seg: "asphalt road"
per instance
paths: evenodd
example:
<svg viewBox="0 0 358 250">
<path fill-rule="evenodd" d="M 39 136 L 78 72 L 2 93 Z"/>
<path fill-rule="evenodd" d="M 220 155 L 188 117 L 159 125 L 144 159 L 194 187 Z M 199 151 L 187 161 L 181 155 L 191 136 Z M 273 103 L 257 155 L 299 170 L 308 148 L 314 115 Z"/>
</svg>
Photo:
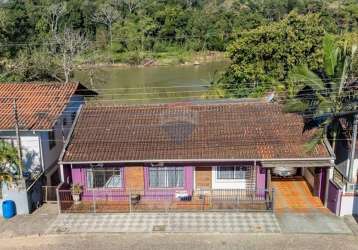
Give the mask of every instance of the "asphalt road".
<svg viewBox="0 0 358 250">
<path fill-rule="evenodd" d="M 302 235 L 290 234 L 172 234 L 149 233 L 145 234 L 86 234 L 79 235 L 71 234 L 51 235 L 20 237 L 4 239 L 0 239 L 0 250 L 12 249 L 31 250 L 37 249 L 56 250 L 80 250 L 82 249 L 87 250 L 98 249 L 102 250 L 121 249 L 129 249 L 133 250 L 146 249 L 184 250 L 187 249 L 194 250 L 243 249 L 251 249 L 258 250 L 262 249 L 285 250 L 295 249 L 310 250 L 318 250 L 322 249 L 327 250 L 343 250 L 358 249 L 358 237 L 351 235 L 318 235 L 306 234 Z"/>
</svg>

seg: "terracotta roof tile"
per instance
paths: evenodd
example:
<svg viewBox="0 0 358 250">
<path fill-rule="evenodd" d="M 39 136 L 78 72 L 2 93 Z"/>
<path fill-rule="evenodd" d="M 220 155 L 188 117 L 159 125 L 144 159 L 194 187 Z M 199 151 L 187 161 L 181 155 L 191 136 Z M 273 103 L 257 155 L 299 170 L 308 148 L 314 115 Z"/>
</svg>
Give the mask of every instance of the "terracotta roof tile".
<svg viewBox="0 0 358 250">
<path fill-rule="evenodd" d="M 203 159 L 208 160 L 219 159 L 268 159 L 291 158 L 311 158 L 330 157 L 324 145 L 318 145 L 311 153 L 305 150 L 304 145 L 311 137 L 314 131 L 303 132 L 304 123 L 301 117 L 295 114 L 283 113 L 280 105 L 267 103 L 216 103 L 218 104 L 166 105 L 132 106 L 113 106 L 109 107 L 87 106 L 81 112 L 72 137 L 64 156 L 63 162 L 120 161 L 181 160 Z"/>
<path fill-rule="evenodd" d="M 13 103 L 15 98 L 17 104 L 19 123 L 21 129 L 39 130 L 52 128 L 55 122 L 61 114 L 66 106 L 69 102 L 71 97 L 79 87 L 79 83 L 69 83 L 65 84 L 61 83 L 0 83 L 0 129 L 6 130 L 10 130 L 14 129 L 14 122 Z"/>
</svg>

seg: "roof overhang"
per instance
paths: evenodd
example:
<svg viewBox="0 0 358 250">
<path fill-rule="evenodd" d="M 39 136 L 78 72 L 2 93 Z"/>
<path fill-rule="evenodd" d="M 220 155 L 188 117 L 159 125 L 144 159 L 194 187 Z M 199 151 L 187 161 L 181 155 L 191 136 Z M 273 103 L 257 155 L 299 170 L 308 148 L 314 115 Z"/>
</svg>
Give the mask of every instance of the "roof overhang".
<svg viewBox="0 0 358 250">
<path fill-rule="evenodd" d="M 324 158 L 303 158 L 269 159 L 158 159 L 136 160 L 115 160 L 107 161 L 109 160 L 101 161 L 61 161 L 58 163 L 63 164 L 101 164 L 118 163 L 122 164 L 127 163 L 189 163 L 207 163 L 230 162 L 261 162 L 264 167 L 289 166 L 306 167 L 321 167 L 325 166 L 330 167 L 334 162 L 334 158 L 328 157 Z"/>
<path fill-rule="evenodd" d="M 49 128 L 50 129 L 20 129 L 19 132 L 47 132 L 53 130 Z M 0 129 L 0 132 L 16 132 L 16 130 L 14 129 Z"/>
</svg>

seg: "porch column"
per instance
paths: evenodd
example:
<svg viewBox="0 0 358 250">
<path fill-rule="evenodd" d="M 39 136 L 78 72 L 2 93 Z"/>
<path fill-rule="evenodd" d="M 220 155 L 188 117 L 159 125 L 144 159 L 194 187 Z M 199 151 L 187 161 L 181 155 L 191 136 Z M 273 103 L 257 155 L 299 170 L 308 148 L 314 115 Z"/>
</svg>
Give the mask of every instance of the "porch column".
<svg viewBox="0 0 358 250">
<path fill-rule="evenodd" d="M 61 162 L 60 167 L 60 176 L 61 182 L 62 182 L 66 181 L 64 179 L 64 172 L 63 165 Z"/>
<path fill-rule="evenodd" d="M 269 167 L 266 172 L 267 172 L 267 188 L 270 189 L 271 187 L 271 170 Z"/>
</svg>

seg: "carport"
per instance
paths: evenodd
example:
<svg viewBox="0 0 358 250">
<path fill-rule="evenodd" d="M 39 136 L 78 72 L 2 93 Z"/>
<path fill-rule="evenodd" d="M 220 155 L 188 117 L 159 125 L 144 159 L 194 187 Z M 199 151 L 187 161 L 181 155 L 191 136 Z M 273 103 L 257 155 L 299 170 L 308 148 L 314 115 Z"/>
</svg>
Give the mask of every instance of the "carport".
<svg viewBox="0 0 358 250">
<path fill-rule="evenodd" d="M 330 176 L 331 168 L 331 162 L 327 159 L 311 159 L 307 160 L 286 161 L 266 162 L 263 163 L 263 167 L 267 169 L 267 187 L 275 189 L 275 201 L 274 206 L 276 211 L 286 211 L 303 212 L 315 210 L 316 211 L 329 211 L 325 208 L 327 189 L 327 184 Z"/>
</svg>

